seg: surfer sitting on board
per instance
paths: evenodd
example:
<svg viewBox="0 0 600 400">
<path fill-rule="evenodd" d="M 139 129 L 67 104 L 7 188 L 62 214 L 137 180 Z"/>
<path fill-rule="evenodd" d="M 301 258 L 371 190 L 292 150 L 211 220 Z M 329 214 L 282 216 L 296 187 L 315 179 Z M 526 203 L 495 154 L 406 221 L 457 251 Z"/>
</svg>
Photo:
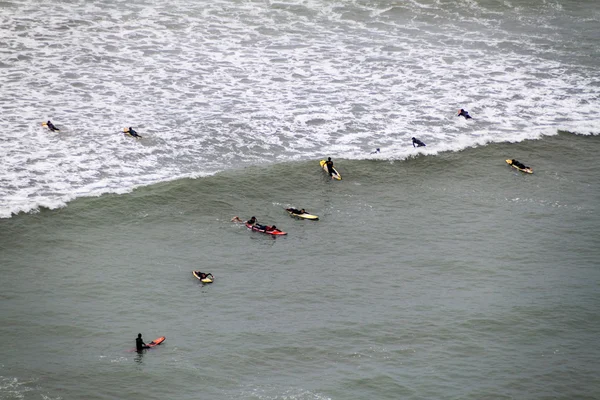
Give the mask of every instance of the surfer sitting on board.
<svg viewBox="0 0 600 400">
<path fill-rule="evenodd" d="M 329 157 L 325 164 L 327 166 L 328 172 L 330 176 L 333 176 L 334 171 L 333 166 L 333 160 L 332 162 L 331 157 Z"/>
<path fill-rule="evenodd" d="M 130 127 L 126 130 L 126 134 L 127 133 L 134 137 L 139 138 L 137 137 L 141 138 L 141 136 L 131 127 Z"/>
<path fill-rule="evenodd" d="M 59 129 L 55 127 L 51 121 L 49 119 L 45 124 L 50 131 L 59 131 Z"/>
<path fill-rule="evenodd" d="M 149 346 L 145 344 L 142 338 L 142 334 L 140 333 L 138 333 L 138 337 L 136 339 L 136 350 L 139 352 L 144 350 L 150 348 Z"/>
<path fill-rule="evenodd" d="M 412 143 L 413 147 L 422 147 L 426 146 L 423 142 L 418 139 L 417 139 L 414 137 L 412 137 Z"/>
<path fill-rule="evenodd" d="M 462 116 L 466 118 L 464 119 L 471 119 L 473 118 L 469 115 L 468 111 L 464 110 L 465 109 L 460 109 L 458 115 L 456 116 Z"/>
<path fill-rule="evenodd" d="M 294 214 L 304 214 L 306 213 L 305 209 L 297 210 L 299 209 L 291 208 L 287 208 L 286 210 Z"/>
</svg>

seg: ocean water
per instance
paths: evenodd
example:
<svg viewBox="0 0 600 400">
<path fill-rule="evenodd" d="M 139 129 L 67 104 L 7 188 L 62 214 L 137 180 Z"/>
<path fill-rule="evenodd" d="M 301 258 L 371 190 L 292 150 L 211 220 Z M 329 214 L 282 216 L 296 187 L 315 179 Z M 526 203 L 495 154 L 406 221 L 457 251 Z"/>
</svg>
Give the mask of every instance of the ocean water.
<svg viewBox="0 0 600 400">
<path fill-rule="evenodd" d="M 599 74 L 600 4 L 594 1 L 422 1 L 400 2 L 348 1 L 137 1 L 32 1 L 0 2 L 0 125 L 0 338 L 0 399 L 596 399 L 599 395 L 600 279 Z M 229 221 L 234 215 L 276 225 L 289 235 L 272 239 Z M 130 351 L 139 331 L 147 342 L 164 334 L 165 344 L 141 354 Z M 321 217 L 317 222 L 291 219 L 283 208 L 301 206 Z M 317 162 L 330 155 L 344 179 L 331 182 Z M 524 175 L 504 163 L 513 157 L 532 167 L 535 174 Z M 202 286 L 190 272 L 197 269 L 215 274 L 215 283 Z M 62 131 L 53 134 L 40 125 L 49 118 Z M 144 139 L 124 137 L 122 130 L 131 125 Z M 459 107 L 470 111 L 472 121 L 455 116 Z M 412 148 L 413 135 L 428 143 L 426 148 Z"/>
</svg>

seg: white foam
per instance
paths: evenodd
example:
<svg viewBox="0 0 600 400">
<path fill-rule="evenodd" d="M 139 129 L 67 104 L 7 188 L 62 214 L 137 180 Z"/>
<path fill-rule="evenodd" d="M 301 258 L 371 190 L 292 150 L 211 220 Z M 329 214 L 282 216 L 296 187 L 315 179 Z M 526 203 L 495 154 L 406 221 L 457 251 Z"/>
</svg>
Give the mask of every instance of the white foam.
<svg viewBox="0 0 600 400">
<path fill-rule="evenodd" d="M 600 13 L 592 6 L 585 17 L 551 3 L 533 10 L 506 3 L 493 7 L 474 2 L 459 4 L 419 1 L 394 6 L 353 3 L 335 4 L 318 0 L 269 3 L 213 1 L 200 6 L 191 0 L 169 4 L 157 2 L 143 9 L 132 3 L 102 4 L 47 4 L 34 0 L 9 7 L 1 17 L 6 38 L 0 45 L 0 122 L 5 129 L 0 139 L 0 218 L 42 207 L 58 208 L 77 197 L 126 192 L 140 186 L 187 176 L 196 177 L 250 164 L 331 157 L 403 159 L 416 153 L 434 154 L 505 141 L 516 142 L 566 130 L 581 134 L 599 134 L 597 66 L 589 61 L 588 46 L 578 22 Z M 121 129 L 132 125 L 144 138 L 139 140 L 124 136 Z M 39 125 L 50 118 L 62 131 L 53 134 Z M 468 121 L 455 116 L 457 108 L 466 108 L 475 119 Z M 410 140 L 413 135 L 428 143 L 426 148 L 413 149 Z M 369 155 L 378 146 L 382 154 Z M 582 64 L 571 61 L 576 55 Z"/>
</svg>

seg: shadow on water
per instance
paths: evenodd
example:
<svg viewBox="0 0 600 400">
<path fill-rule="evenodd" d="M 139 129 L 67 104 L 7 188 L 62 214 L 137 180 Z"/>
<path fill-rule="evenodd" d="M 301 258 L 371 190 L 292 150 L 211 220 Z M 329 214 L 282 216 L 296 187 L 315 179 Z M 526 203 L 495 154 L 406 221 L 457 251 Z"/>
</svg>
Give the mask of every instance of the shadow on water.
<svg viewBox="0 0 600 400">
<path fill-rule="evenodd" d="M 145 351 L 143 350 L 139 351 L 136 351 L 136 356 L 135 354 L 134 361 L 138 364 L 143 364 L 143 359 Z"/>
</svg>

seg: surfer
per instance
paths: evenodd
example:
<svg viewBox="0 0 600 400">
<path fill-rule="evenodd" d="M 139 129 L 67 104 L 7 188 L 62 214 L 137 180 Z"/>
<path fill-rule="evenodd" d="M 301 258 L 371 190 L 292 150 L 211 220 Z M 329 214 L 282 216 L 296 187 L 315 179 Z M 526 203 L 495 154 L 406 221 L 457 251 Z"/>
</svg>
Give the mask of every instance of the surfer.
<svg viewBox="0 0 600 400">
<path fill-rule="evenodd" d="M 196 275 L 201 279 L 205 279 L 209 277 L 212 278 L 213 278 L 213 275 L 210 273 L 203 273 L 199 271 L 195 271 Z"/>
<path fill-rule="evenodd" d="M 294 214 L 304 214 L 306 213 L 305 209 L 297 210 L 299 209 L 291 208 L 287 208 L 286 210 Z"/>
<path fill-rule="evenodd" d="M 246 221 L 247 224 L 253 225 L 257 224 L 257 220 L 255 216 L 252 216 L 250 220 Z M 243 222 L 238 216 L 234 216 L 231 220 L 233 222 Z"/>
<path fill-rule="evenodd" d="M 142 334 L 140 333 L 138 333 L 138 337 L 136 339 L 136 350 L 139 352 L 144 351 L 142 350 L 150 348 L 150 346 L 146 345 L 143 340 L 142 338 Z"/>
<path fill-rule="evenodd" d="M 131 127 L 129 127 L 126 132 L 127 133 L 134 137 L 139 138 L 143 138 Z"/>
<path fill-rule="evenodd" d="M 265 226 L 265 229 L 263 229 L 267 232 L 276 231 L 277 229 L 278 228 L 274 225 L 272 226 Z"/>
<path fill-rule="evenodd" d="M 469 115 L 468 111 L 464 110 L 465 109 L 460 109 L 458 115 L 456 116 L 462 116 L 466 118 L 464 119 L 471 119 L 473 118 Z"/>
<path fill-rule="evenodd" d="M 530 167 L 526 166 L 520 162 L 514 159 L 511 160 L 512 165 L 513 165 L 521 169 L 530 169 Z"/>
<path fill-rule="evenodd" d="M 325 164 L 327 166 L 328 172 L 331 177 L 333 177 L 334 170 L 333 166 L 333 162 L 331 159 L 331 157 L 329 157 Z"/>
<path fill-rule="evenodd" d="M 417 139 L 414 137 L 412 137 L 412 143 L 413 147 L 424 147 L 426 146 L 423 142 L 418 139 Z"/>
<path fill-rule="evenodd" d="M 376 150 L 375 151 L 370 153 L 371 154 L 375 154 L 380 153 L 380 148 L 376 148 Z"/>
<path fill-rule="evenodd" d="M 51 121 L 49 119 L 45 124 L 49 130 L 54 131 L 59 131 L 59 129 L 55 127 Z"/>
</svg>

